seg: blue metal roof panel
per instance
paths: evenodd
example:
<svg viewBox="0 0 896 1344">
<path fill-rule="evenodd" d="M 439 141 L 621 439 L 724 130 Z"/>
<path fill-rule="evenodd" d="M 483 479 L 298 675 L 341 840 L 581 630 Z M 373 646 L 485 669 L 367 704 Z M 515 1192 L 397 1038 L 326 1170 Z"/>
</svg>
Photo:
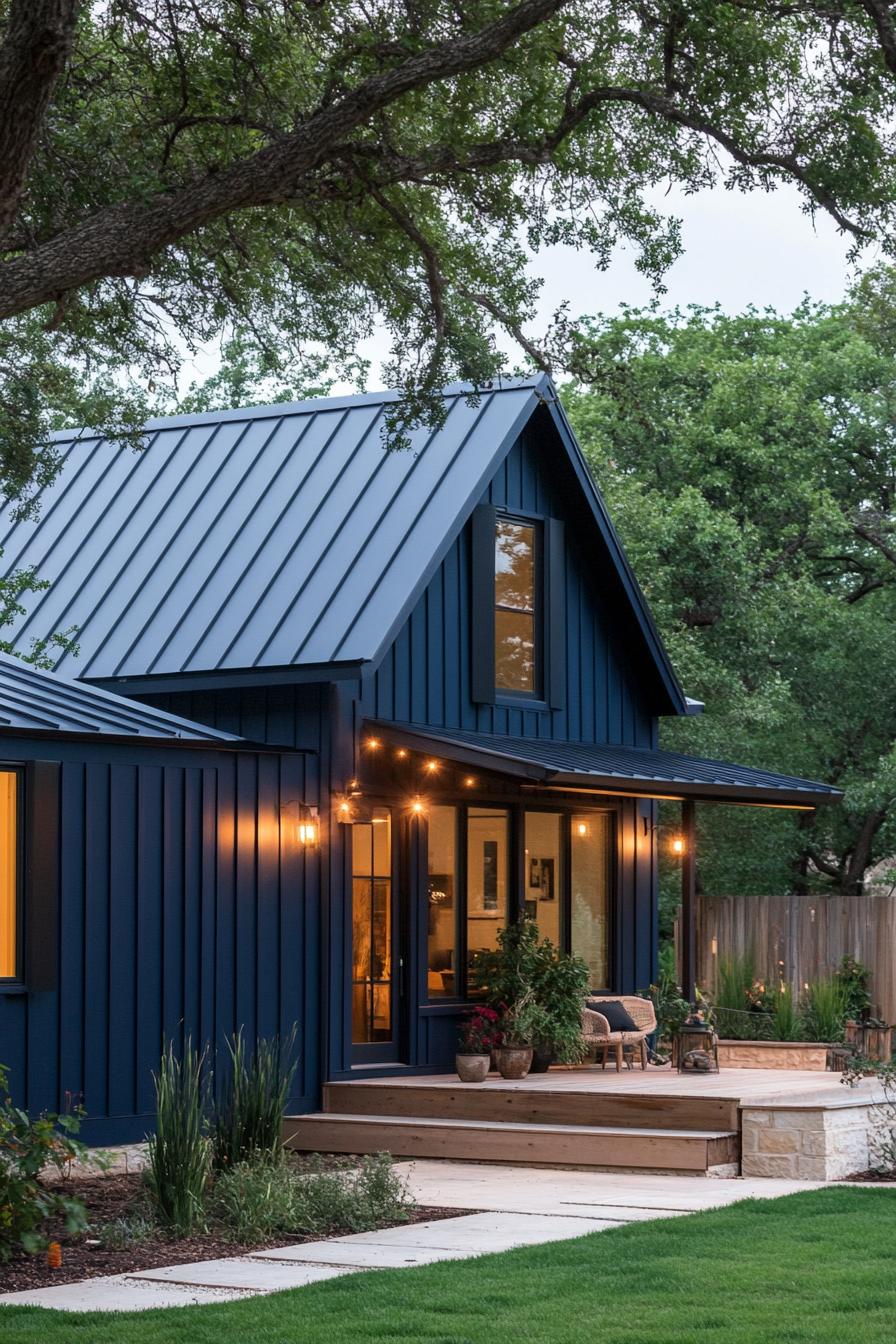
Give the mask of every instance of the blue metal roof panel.
<svg viewBox="0 0 896 1344">
<path fill-rule="evenodd" d="M 37 520 L 11 521 L 0 538 L 4 571 L 31 564 L 51 583 L 47 591 L 25 596 L 26 614 L 13 624 L 11 639 L 24 652 L 34 637 L 75 626 L 80 655 L 61 654 L 55 668 L 65 676 L 98 679 L 373 660 L 417 591 L 424 585 L 492 467 L 509 448 L 517 424 L 537 405 L 537 380 L 512 380 L 468 405 L 469 388 L 448 389 L 448 418 L 438 431 L 415 430 L 410 451 L 388 453 L 382 446 L 383 409 L 396 394 L 320 401 L 150 422 L 143 450 L 122 449 L 94 436 L 57 440 L 63 469 L 41 496 Z"/>
<path fill-rule="evenodd" d="M 71 682 L 0 652 L 0 729 L 74 733 L 105 734 L 175 740 L 239 742 L 239 738 L 78 682 Z"/>
<path fill-rule="evenodd" d="M 655 790 L 699 796 L 702 790 L 737 801 L 739 793 L 748 799 L 754 794 L 766 794 L 771 802 L 778 794 L 799 805 L 814 806 L 817 801 L 837 801 L 843 793 L 828 784 L 717 760 L 662 750 L 602 744 L 574 743 L 537 739 L 533 740 L 402 723 L 378 723 L 375 728 L 385 734 L 398 733 L 405 742 L 413 738 L 462 747 L 481 754 L 483 768 L 487 768 L 487 757 L 494 758 L 494 769 L 500 772 L 502 760 L 536 768 L 536 776 L 548 782 L 618 788 L 618 792 Z"/>
</svg>

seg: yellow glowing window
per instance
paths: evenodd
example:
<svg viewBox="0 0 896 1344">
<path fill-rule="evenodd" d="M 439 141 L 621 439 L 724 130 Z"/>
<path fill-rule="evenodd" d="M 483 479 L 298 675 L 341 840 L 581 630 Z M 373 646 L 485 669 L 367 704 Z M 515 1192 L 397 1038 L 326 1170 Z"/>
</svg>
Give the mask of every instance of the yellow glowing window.
<svg viewBox="0 0 896 1344">
<path fill-rule="evenodd" d="M 0 979 L 14 979 L 17 973 L 18 920 L 18 847 L 17 843 L 18 827 L 18 777 L 15 771 L 0 770 Z"/>
</svg>

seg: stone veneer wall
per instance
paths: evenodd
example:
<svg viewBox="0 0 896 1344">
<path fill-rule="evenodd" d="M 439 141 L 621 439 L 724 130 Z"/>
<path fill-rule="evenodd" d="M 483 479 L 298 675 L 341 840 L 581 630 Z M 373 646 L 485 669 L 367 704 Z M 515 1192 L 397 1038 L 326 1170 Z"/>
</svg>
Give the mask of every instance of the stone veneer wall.
<svg viewBox="0 0 896 1344">
<path fill-rule="evenodd" d="M 825 1071 L 827 1064 L 827 1046 L 822 1044 L 779 1042 L 719 1040 L 718 1045 L 720 1067 Z"/>
<path fill-rule="evenodd" d="M 880 1117 L 879 1108 L 866 1100 L 801 1106 L 787 1109 L 779 1105 L 745 1105 L 742 1109 L 742 1176 L 777 1177 L 799 1180 L 833 1181 L 869 1170 L 869 1137 Z"/>
</svg>

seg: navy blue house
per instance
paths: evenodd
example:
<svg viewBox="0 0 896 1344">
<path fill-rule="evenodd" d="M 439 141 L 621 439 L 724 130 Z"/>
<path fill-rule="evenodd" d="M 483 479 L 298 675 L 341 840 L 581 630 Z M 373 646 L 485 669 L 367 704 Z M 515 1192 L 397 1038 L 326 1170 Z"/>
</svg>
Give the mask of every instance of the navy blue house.
<svg viewBox="0 0 896 1344">
<path fill-rule="evenodd" d="M 632 993 L 653 977 L 656 955 L 657 799 L 681 800 L 686 841 L 682 867 L 686 916 L 693 889 L 693 805 L 700 800 L 811 808 L 838 795 L 824 785 L 659 750 L 659 717 L 700 712 L 682 690 L 549 379 L 511 380 L 480 393 L 448 388 L 443 426 L 415 432 L 411 451 L 385 452 L 381 433 L 389 393 L 152 421 L 140 453 L 86 434 L 59 437 L 61 469 L 32 520 L 9 520 L 0 534 L 4 571 L 32 565 L 51 586 L 31 596 L 10 637 L 24 654 L 35 639 L 76 626 L 78 653 L 62 653 L 52 675 L 4 657 L 0 680 L 0 1060 L 10 1066 L 14 1092 L 34 1110 L 82 1101 L 96 1142 L 141 1137 L 151 1119 L 151 1072 L 165 1038 L 219 1042 L 237 1026 L 263 1036 L 299 1023 L 302 1055 L 293 1108 L 314 1109 L 324 1080 L 449 1068 L 472 955 L 522 912 L 590 964 L 593 989 Z M 685 939 L 685 981 L 694 965 Z"/>
</svg>

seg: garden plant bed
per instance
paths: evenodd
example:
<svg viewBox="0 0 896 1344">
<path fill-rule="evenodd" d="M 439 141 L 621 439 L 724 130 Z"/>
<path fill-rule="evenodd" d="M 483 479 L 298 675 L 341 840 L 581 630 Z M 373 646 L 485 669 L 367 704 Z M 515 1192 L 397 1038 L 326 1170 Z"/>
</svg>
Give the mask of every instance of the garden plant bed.
<svg viewBox="0 0 896 1344">
<path fill-rule="evenodd" d="M 821 1043 L 811 1042 L 790 1042 L 780 1041 L 719 1039 L 718 1046 L 720 1067 L 826 1071 L 829 1046 Z"/>
<path fill-rule="evenodd" d="M 321 1234 L 283 1236 L 247 1245 L 226 1238 L 218 1230 L 177 1239 L 158 1229 L 147 1238 L 114 1250 L 97 1244 L 95 1227 L 132 1216 L 142 1206 L 143 1178 L 137 1174 L 75 1176 L 63 1181 L 47 1181 L 48 1188 L 78 1198 L 85 1204 L 92 1227 L 85 1233 L 72 1237 L 61 1224 L 53 1228 L 51 1235 L 62 1247 L 62 1267 L 54 1270 L 47 1266 L 45 1252 L 30 1255 L 23 1252 L 6 1263 L 0 1262 L 0 1292 L 5 1293 L 178 1264 L 229 1257 L 279 1245 L 321 1241 Z M 403 1222 L 411 1223 L 456 1217 L 470 1212 L 464 1209 L 417 1208 Z M 345 1159 L 323 1158 L 326 1165 L 345 1166 Z M 305 1155 L 290 1158 L 298 1165 L 306 1165 Z M 393 1221 L 382 1226 L 396 1226 Z"/>
</svg>

